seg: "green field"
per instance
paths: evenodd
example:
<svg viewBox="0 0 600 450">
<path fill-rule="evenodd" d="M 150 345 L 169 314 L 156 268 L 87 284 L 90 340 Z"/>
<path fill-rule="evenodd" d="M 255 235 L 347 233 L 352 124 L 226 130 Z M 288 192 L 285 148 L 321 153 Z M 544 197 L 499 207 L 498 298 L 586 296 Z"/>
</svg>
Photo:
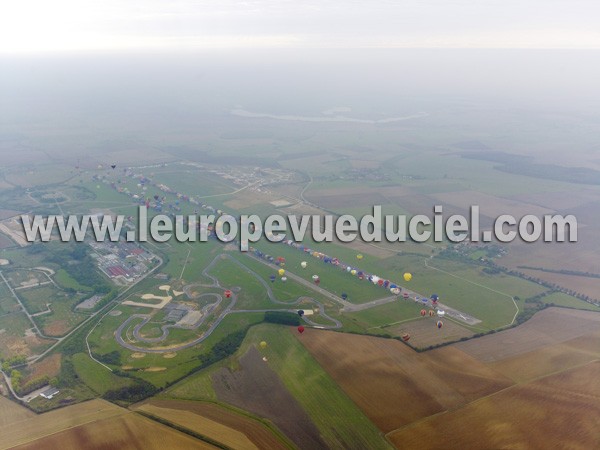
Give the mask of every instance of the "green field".
<svg viewBox="0 0 600 450">
<path fill-rule="evenodd" d="M 279 375 L 285 386 L 307 412 L 314 422 L 328 445 L 333 448 L 342 448 L 350 446 L 357 448 L 388 448 L 389 446 L 377 429 L 324 371 L 290 331 L 288 327 L 265 324 L 251 329 L 236 356 L 186 379 L 170 388 L 162 396 L 195 400 L 215 400 L 215 395 L 211 385 L 210 376 L 215 369 L 223 364 L 235 367 L 237 359 L 252 345 L 256 346 L 263 340 L 268 343 L 268 347 L 260 351 L 268 357 L 269 365 Z"/>
<path fill-rule="evenodd" d="M 545 296 L 540 299 L 540 301 L 546 304 L 549 304 L 571 308 L 587 310 L 594 311 L 599 311 L 600 308 L 594 305 L 564 293 L 556 292 Z"/>
<path fill-rule="evenodd" d="M 117 376 L 91 359 L 88 354 L 78 353 L 72 356 L 72 362 L 77 376 L 89 387 L 98 394 L 102 395 L 108 391 L 133 384 L 131 380 L 127 378 Z"/>
</svg>

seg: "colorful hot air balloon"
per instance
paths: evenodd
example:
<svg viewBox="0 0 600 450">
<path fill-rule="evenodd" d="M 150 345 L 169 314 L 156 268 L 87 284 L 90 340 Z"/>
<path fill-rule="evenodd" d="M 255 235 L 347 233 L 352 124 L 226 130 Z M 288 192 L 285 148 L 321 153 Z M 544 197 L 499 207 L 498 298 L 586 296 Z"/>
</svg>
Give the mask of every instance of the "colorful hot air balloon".
<svg viewBox="0 0 600 450">
<path fill-rule="evenodd" d="M 403 298 L 408 299 L 409 297 L 409 296 L 408 292 L 404 292 L 403 294 Z"/>
<path fill-rule="evenodd" d="M 262 349 L 265 349 L 267 347 L 267 343 L 265 341 L 261 341 L 260 344 L 259 344 Z"/>
<path fill-rule="evenodd" d="M 279 269 L 278 272 L 279 276 L 283 276 L 285 274 L 285 270 L 283 269 Z"/>
<path fill-rule="evenodd" d="M 307 267 L 307 263 L 306 261 L 302 261 L 300 265 L 301 265 L 302 268 L 306 268 Z"/>
<path fill-rule="evenodd" d="M 425 316 L 427 312 L 425 311 L 427 310 L 423 309 L 420 311 L 421 316 Z"/>
<path fill-rule="evenodd" d="M 407 333 L 405 333 L 401 335 L 402 339 L 402 340 L 406 342 L 410 339 L 410 335 Z"/>
<path fill-rule="evenodd" d="M 320 277 L 318 275 L 314 275 L 313 274 L 312 279 L 316 285 L 319 285 L 320 281 Z"/>
<path fill-rule="evenodd" d="M 433 317 L 435 315 L 435 311 L 433 310 L 429 310 L 428 314 L 429 314 L 430 317 Z"/>
<path fill-rule="evenodd" d="M 443 325 L 443 322 L 442 321 L 438 321 L 437 324 L 436 323 L 438 329 L 441 329 Z"/>
<path fill-rule="evenodd" d="M 297 329 L 300 334 L 302 334 L 303 333 L 305 329 L 304 326 L 300 325 Z"/>
<path fill-rule="evenodd" d="M 404 273 L 403 277 L 406 282 L 410 281 L 412 278 L 412 274 L 407 272 L 408 273 Z"/>
<path fill-rule="evenodd" d="M 230 290 L 225 290 L 224 295 L 225 293 L 226 298 L 230 298 L 232 294 L 232 291 Z"/>
</svg>

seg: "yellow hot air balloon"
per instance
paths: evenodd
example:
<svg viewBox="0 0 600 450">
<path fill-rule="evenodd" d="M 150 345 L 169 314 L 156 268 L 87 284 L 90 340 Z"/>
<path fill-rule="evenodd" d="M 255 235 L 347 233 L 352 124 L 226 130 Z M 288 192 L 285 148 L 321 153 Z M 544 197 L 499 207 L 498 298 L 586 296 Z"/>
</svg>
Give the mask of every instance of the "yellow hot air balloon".
<svg viewBox="0 0 600 450">
<path fill-rule="evenodd" d="M 265 349 L 267 347 L 267 343 L 265 341 L 261 341 L 260 344 L 259 344 L 262 349 Z"/>
<path fill-rule="evenodd" d="M 356 275 L 357 271 L 354 269 L 352 269 L 351 272 L 352 275 Z"/>
<path fill-rule="evenodd" d="M 278 272 L 279 276 L 283 276 L 285 274 L 285 270 L 283 269 L 279 269 Z"/>
<path fill-rule="evenodd" d="M 405 281 L 409 282 L 412 278 L 412 274 L 407 272 L 408 273 L 404 273 L 403 277 Z"/>
<path fill-rule="evenodd" d="M 363 259 L 363 255 L 361 254 L 359 254 L 355 257 L 359 260 L 362 260 Z"/>
</svg>

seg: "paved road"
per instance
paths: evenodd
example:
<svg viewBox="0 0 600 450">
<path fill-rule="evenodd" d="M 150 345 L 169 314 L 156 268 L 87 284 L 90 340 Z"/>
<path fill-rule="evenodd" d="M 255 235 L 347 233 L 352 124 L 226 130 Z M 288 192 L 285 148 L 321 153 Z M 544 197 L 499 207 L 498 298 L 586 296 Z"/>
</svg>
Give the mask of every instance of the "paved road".
<svg viewBox="0 0 600 450">
<path fill-rule="evenodd" d="M 134 314 L 124 321 L 117 329 L 115 333 L 115 338 L 118 344 L 134 352 L 157 353 L 174 352 L 195 346 L 208 338 L 226 316 L 230 314 L 260 312 L 283 311 L 296 313 L 299 309 L 247 309 L 237 310 L 233 309 L 237 301 L 237 295 L 234 291 L 239 291 L 239 288 L 232 288 L 232 299 L 229 304 L 202 335 L 196 339 L 183 344 L 160 348 L 149 348 L 137 346 L 123 340 L 123 333 L 129 326 L 132 321 L 142 319 L 133 329 L 133 336 L 143 342 L 154 343 L 164 341 L 168 335 L 168 328 L 182 328 L 175 325 L 166 325 L 162 327 L 163 335 L 157 338 L 144 338 L 140 336 L 140 329 L 150 321 L 151 316 L 144 314 Z M 252 275 L 265 287 L 268 297 L 273 303 L 292 306 L 308 299 L 317 306 L 321 315 L 332 323 L 332 325 L 325 325 L 315 322 L 305 316 L 301 317 L 308 325 L 323 329 L 334 329 L 341 328 L 341 322 L 334 318 L 328 316 L 323 305 L 315 299 L 302 296 L 291 302 L 279 301 L 274 294 L 270 285 L 258 274 L 236 259 L 226 254 L 222 254 L 215 257 L 202 273 L 207 277 L 212 280 L 212 284 L 198 283 L 189 286 L 184 291 L 188 296 L 194 286 L 218 288 L 225 289 L 220 286 L 218 279 L 208 273 L 214 265 L 223 257 L 238 265 L 241 269 Z M 204 323 L 208 315 L 204 314 L 204 319 L 195 325 L 194 329 Z M 208 295 L 219 295 L 217 294 L 204 294 Z"/>
</svg>

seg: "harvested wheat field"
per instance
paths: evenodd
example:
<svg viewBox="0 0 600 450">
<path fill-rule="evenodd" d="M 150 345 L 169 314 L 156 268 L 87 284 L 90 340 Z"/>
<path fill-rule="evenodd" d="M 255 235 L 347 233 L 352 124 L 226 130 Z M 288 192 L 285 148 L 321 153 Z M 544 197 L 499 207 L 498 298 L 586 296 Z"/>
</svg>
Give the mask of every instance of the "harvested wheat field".
<svg viewBox="0 0 600 450">
<path fill-rule="evenodd" d="M 42 448 L 47 449 L 75 450 L 84 449 L 117 449 L 134 448 L 148 450 L 154 449 L 161 450 L 166 448 L 187 449 L 216 449 L 214 446 L 134 413 L 130 413 L 123 416 L 100 420 L 73 428 L 68 429 L 16 448 L 20 450 L 29 449 L 33 450 Z"/>
<path fill-rule="evenodd" d="M 400 448 L 430 449 L 449 448 L 563 448 L 587 450 L 600 447 L 600 431 L 598 427 L 600 410 L 600 363 L 596 362 L 527 384 L 516 386 L 474 402 L 462 408 L 432 417 L 387 435 L 389 439 Z"/>
<path fill-rule="evenodd" d="M 35 416 L 35 413 L 16 403 L 0 395 L 0 431 L 0 446 L 2 446 L 2 435 L 6 426 L 18 422 L 28 419 Z"/>
<path fill-rule="evenodd" d="M 473 356 L 477 359 L 484 362 L 492 362 L 528 352 L 550 345 L 564 342 L 587 334 L 600 331 L 600 313 L 560 308 L 548 308 L 538 313 L 531 319 L 521 326 L 461 343 L 454 344 L 454 347 L 458 348 Z"/>
<path fill-rule="evenodd" d="M 20 421 L 13 421 L 10 427 L 3 427 L 0 437 L 0 448 L 8 448 L 40 439 L 66 429 L 77 427 L 81 425 L 120 416 L 129 412 L 125 409 L 117 406 L 103 400 L 93 400 L 38 415 L 26 416 Z"/>
<path fill-rule="evenodd" d="M 491 363 L 488 365 L 498 372 L 517 382 L 526 382 L 550 374 L 572 368 L 600 359 L 600 336 L 591 334 L 559 344 L 553 345 Z M 595 346 L 595 353 L 593 350 L 592 346 Z"/>
<path fill-rule="evenodd" d="M 218 405 L 204 402 L 189 401 L 152 399 L 145 403 L 135 407 L 135 409 L 144 411 L 201 434 L 232 448 L 241 449 L 255 449 L 259 448 L 280 449 L 286 449 L 286 445 L 269 430 L 264 424 L 245 415 L 239 414 Z"/>
<path fill-rule="evenodd" d="M 512 384 L 510 380 L 457 349 L 446 348 L 426 353 L 418 353 L 398 341 L 373 337 L 313 330 L 308 329 L 305 334 L 309 336 L 301 341 L 321 365 L 349 396 L 382 431 L 386 433 L 439 412 L 465 404 L 477 397 L 498 391 Z"/>
</svg>

